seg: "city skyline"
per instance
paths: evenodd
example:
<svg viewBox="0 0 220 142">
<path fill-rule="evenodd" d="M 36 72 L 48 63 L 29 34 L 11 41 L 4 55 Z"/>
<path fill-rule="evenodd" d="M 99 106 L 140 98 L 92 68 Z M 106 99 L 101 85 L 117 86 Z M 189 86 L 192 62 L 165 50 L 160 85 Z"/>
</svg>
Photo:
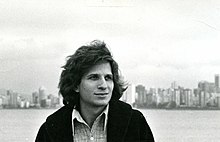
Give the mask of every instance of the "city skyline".
<svg viewBox="0 0 220 142">
<path fill-rule="evenodd" d="M 215 74 L 214 76 L 213 74 L 213 78 L 212 82 L 211 80 L 202 80 L 198 81 L 196 85 L 194 86 L 196 87 L 186 87 L 182 85 L 175 81 L 175 80 L 170 82 L 167 86 L 168 87 L 157 87 L 147 86 L 144 84 L 138 83 L 140 84 L 135 84 L 130 82 L 126 85 L 128 85 L 128 87 L 133 86 L 139 86 L 139 85 L 143 86 L 147 89 L 166 89 L 179 87 L 187 89 L 191 89 L 192 90 L 198 88 L 200 83 L 204 83 L 205 82 L 215 84 L 217 83 L 218 85 L 218 87 L 220 87 L 219 84 L 220 78 L 219 80 L 220 74 Z M 58 92 L 54 91 L 48 91 L 47 86 L 48 85 L 41 85 L 37 88 L 36 88 L 30 92 L 29 93 L 25 93 L 19 90 L 16 90 L 12 88 L 0 88 L 0 95 L 2 91 L 3 92 L 8 91 L 13 91 L 21 95 L 23 95 L 27 97 L 31 97 L 32 94 L 38 91 L 42 88 L 44 88 L 44 90 L 45 90 L 47 94 L 52 94 L 50 95 L 58 96 L 59 94 Z"/>
<path fill-rule="evenodd" d="M 0 6 L 0 15 L 1 19 L 0 26 L 0 88 L 12 89 L 24 93 L 31 93 L 41 86 L 45 86 L 50 93 L 55 94 L 59 91 L 57 88 L 61 71 L 61 67 L 65 62 L 65 57 L 73 53 L 79 47 L 92 40 L 97 39 L 104 40 L 109 46 L 115 59 L 119 64 L 120 69 L 126 81 L 136 84 L 143 84 L 148 87 L 163 88 L 169 87 L 171 82 L 175 81 L 179 84 L 188 88 L 192 88 L 196 87 L 198 82 L 202 80 L 213 81 L 213 74 L 220 74 L 220 58 L 219 54 L 220 24 L 220 1 L 216 0 L 211 1 L 203 0 L 199 2 L 195 0 L 189 1 L 179 1 L 175 0 L 161 1 L 143 1 L 145 0 L 135 1 L 130 0 L 122 1 L 104 1 L 94 0 L 77 1 L 67 0 L 65 3 L 59 0 L 45 0 L 43 3 L 36 0 L 30 0 L 10 1 L 2 0 Z"/>
<path fill-rule="evenodd" d="M 171 83 L 170 88 L 147 88 L 141 84 L 138 85 L 130 84 L 127 89 L 124 93 L 120 100 L 124 101 L 130 104 L 135 107 L 140 108 L 147 108 L 170 109 L 215 109 L 215 110 L 220 108 L 220 97 L 219 74 L 214 75 L 214 82 L 204 81 L 200 81 L 197 88 L 184 88 L 184 86 L 178 85 L 175 81 Z M 50 108 L 61 107 L 62 97 L 49 93 L 45 87 L 41 86 L 37 91 L 32 92 L 32 94 L 28 96 L 23 96 L 25 95 L 20 93 L 13 90 L 0 89 L 0 108 L 42 108 Z"/>
</svg>

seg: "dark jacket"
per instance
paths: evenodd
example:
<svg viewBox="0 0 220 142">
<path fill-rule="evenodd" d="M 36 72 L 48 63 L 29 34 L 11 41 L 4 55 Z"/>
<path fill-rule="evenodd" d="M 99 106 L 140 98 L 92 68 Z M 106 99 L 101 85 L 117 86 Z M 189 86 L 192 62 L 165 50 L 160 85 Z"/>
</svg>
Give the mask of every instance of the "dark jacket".
<svg viewBox="0 0 220 142">
<path fill-rule="evenodd" d="M 137 110 L 132 109 L 131 106 L 123 102 L 119 101 L 110 101 L 109 108 L 108 120 L 107 125 L 107 142 L 154 142 L 154 139 L 151 131 L 150 128 L 141 112 Z M 73 108 L 67 105 L 63 107 L 48 117 L 46 121 L 40 128 L 36 138 L 35 142 L 73 142 L 72 129 L 72 112 Z"/>
</svg>

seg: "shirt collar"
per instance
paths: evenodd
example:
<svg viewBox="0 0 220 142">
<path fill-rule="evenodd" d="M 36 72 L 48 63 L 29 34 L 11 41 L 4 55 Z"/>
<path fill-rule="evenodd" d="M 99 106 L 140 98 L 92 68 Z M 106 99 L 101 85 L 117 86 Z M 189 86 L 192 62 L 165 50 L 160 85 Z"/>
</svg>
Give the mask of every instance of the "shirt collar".
<svg viewBox="0 0 220 142">
<path fill-rule="evenodd" d="M 72 113 L 72 124 L 73 136 L 74 134 L 74 119 L 78 119 L 76 120 L 87 125 L 88 127 L 88 125 L 84 120 L 77 109 L 76 108 L 75 106 Z M 109 105 L 110 104 L 108 104 L 103 111 L 97 118 L 98 118 L 104 114 L 105 118 L 104 116 L 104 131 L 106 131 L 107 123 L 108 119 Z"/>
</svg>

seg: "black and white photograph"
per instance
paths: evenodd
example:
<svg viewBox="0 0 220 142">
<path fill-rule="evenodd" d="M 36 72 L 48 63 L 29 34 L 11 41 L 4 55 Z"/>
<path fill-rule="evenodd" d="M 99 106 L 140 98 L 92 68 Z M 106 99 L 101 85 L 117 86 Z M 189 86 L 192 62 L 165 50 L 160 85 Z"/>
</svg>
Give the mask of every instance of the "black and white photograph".
<svg viewBox="0 0 220 142">
<path fill-rule="evenodd" d="M 220 1 L 215 0 L 89 0 L 0 0 L 0 142 L 220 142 L 220 28 Z"/>
</svg>

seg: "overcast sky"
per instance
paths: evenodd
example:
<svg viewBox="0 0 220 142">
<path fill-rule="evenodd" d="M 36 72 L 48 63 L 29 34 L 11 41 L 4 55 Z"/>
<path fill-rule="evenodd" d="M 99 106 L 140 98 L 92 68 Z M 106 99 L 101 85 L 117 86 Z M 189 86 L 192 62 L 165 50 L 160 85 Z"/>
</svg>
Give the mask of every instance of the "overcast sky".
<svg viewBox="0 0 220 142">
<path fill-rule="evenodd" d="M 48 93 L 57 93 L 57 86 L 61 71 L 61 67 L 65 62 L 65 57 L 73 53 L 78 47 L 96 39 L 104 40 L 108 45 L 113 53 L 114 58 L 118 61 L 121 72 L 127 81 L 136 85 L 143 84 L 146 88 L 153 87 L 161 87 L 168 88 L 173 81 L 186 88 L 195 88 L 200 80 L 206 80 L 210 82 L 214 82 L 214 74 L 220 74 L 220 0 L 112 0 L 26 0 L 0 0 L 0 88 L 10 89 L 24 93 L 31 93 L 36 90 L 41 86 L 47 88 Z"/>
</svg>

